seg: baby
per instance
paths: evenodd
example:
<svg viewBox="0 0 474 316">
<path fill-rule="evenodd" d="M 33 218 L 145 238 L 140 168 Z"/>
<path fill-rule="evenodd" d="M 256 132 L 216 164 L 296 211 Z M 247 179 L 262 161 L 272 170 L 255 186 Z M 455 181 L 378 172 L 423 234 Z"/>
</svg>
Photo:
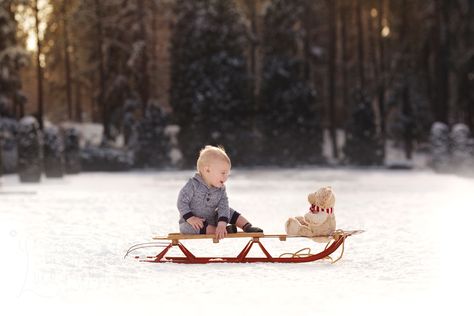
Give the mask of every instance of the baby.
<svg viewBox="0 0 474 316">
<path fill-rule="evenodd" d="M 228 200 L 224 184 L 228 178 L 231 167 L 231 161 L 223 148 L 208 145 L 201 149 L 197 163 L 197 173 L 190 179 L 180 191 L 178 198 L 177 205 L 180 215 L 179 225 L 181 234 L 216 234 L 217 239 L 222 239 L 229 233 L 237 233 L 237 227 L 241 228 L 244 232 L 264 232 L 260 228 L 252 226 L 252 224 L 238 212 L 229 207 Z"/>
</svg>

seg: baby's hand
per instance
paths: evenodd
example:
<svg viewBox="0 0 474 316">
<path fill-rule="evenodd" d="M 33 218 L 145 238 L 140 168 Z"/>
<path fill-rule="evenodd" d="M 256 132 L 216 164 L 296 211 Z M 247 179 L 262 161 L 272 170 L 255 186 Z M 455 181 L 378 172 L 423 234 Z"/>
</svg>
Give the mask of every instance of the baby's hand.
<svg viewBox="0 0 474 316">
<path fill-rule="evenodd" d="M 227 223 L 222 221 L 219 221 L 215 233 L 218 240 L 222 239 L 227 235 L 227 231 L 226 229 Z"/>
<path fill-rule="evenodd" d="M 199 229 L 203 228 L 204 224 L 203 225 L 204 219 L 199 217 L 193 216 L 185 220 L 195 229 Z"/>
</svg>

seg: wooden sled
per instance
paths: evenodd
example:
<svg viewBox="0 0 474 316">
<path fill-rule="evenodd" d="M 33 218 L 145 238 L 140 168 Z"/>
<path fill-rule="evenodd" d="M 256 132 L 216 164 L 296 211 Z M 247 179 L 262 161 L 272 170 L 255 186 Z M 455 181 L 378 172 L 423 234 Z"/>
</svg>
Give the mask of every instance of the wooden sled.
<svg viewBox="0 0 474 316">
<path fill-rule="evenodd" d="M 125 254 L 124 258 L 138 249 L 154 247 L 163 247 L 164 249 L 155 256 L 147 256 L 145 257 L 135 256 L 135 258 L 142 262 L 161 263 L 169 262 L 174 263 L 196 264 L 217 263 L 242 263 L 263 262 L 286 263 L 296 263 L 309 262 L 324 259 L 330 259 L 332 264 L 341 259 L 344 252 L 344 244 L 347 237 L 364 232 L 361 230 L 356 230 L 348 231 L 338 230 L 329 236 L 317 236 L 320 237 L 329 237 L 330 239 L 323 251 L 312 255 L 310 248 L 304 248 L 294 253 L 284 253 L 277 257 L 273 257 L 262 244 L 261 239 L 272 238 L 277 238 L 281 241 L 286 241 L 287 238 L 312 238 L 310 237 L 305 237 L 282 235 L 266 235 L 262 233 L 242 233 L 228 234 L 225 238 L 250 238 L 250 240 L 236 257 L 197 257 L 182 244 L 180 240 L 199 239 L 211 239 L 215 243 L 219 242 L 215 235 L 185 235 L 178 233 L 171 233 L 167 236 L 154 237 L 154 239 L 162 242 L 156 242 L 137 244 L 129 248 Z M 248 257 L 249 252 L 256 243 L 266 257 Z M 181 250 L 184 256 L 179 257 L 165 256 L 172 247 L 176 247 Z M 334 253 L 342 245 L 341 253 L 337 259 L 333 259 L 330 255 Z"/>
</svg>

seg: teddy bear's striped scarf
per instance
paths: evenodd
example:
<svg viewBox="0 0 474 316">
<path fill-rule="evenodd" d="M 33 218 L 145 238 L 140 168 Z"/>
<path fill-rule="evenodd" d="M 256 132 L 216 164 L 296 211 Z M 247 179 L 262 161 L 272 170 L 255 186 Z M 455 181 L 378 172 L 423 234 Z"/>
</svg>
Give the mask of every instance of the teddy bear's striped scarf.
<svg viewBox="0 0 474 316">
<path fill-rule="evenodd" d="M 332 207 L 328 208 L 320 208 L 320 207 L 313 204 L 312 204 L 309 210 L 313 213 L 324 212 L 326 212 L 328 214 L 333 214 L 333 209 Z"/>
</svg>

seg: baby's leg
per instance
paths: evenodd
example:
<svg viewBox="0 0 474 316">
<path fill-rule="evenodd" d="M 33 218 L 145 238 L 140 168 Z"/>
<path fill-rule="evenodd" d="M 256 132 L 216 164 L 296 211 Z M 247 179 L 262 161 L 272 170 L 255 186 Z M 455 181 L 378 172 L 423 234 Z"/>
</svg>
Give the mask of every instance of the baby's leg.
<svg viewBox="0 0 474 316">
<path fill-rule="evenodd" d="M 232 208 L 230 209 L 231 213 L 231 218 L 229 222 L 231 224 L 235 225 L 240 228 L 245 232 L 263 232 L 263 230 L 257 227 L 252 226 L 252 224 L 243 216 L 238 212 L 234 210 Z"/>
<path fill-rule="evenodd" d="M 197 229 L 193 227 L 193 226 L 186 222 L 179 224 L 180 232 L 182 234 L 200 234 L 200 229 Z"/>
<path fill-rule="evenodd" d="M 242 228 L 248 223 L 250 222 L 244 217 L 245 216 L 239 215 L 236 220 L 235 223 L 236 226 L 240 228 Z"/>
<path fill-rule="evenodd" d="M 190 224 L 186 222 L 182 223 L 179 226 L 181 235 L 182 234 L 206 234 L 208 225 L 207 221 L 205 221 L 203 222 L 203 226 L 201 229 L 197 229 L 195 228 Z"/>
</svg>

